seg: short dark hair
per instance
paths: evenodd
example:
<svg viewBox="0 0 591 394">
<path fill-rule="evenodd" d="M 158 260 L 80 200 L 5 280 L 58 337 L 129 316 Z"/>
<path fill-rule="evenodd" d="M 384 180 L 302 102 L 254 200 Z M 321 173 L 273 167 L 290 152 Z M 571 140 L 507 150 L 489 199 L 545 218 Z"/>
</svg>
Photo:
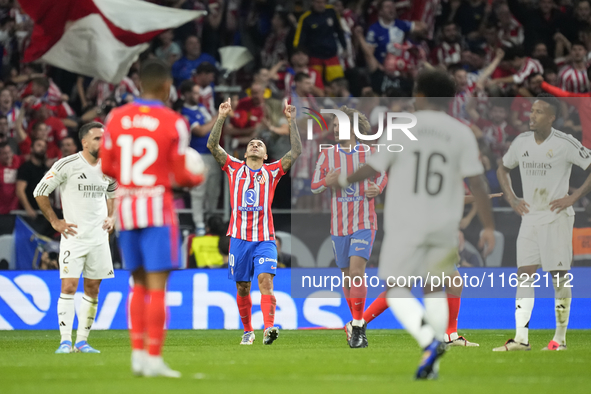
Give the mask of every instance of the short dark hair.
<svg viewBox="0 0 591 394">
<path fill-rule="evenodd" d="M 185 80 L 180 84 L 179 89 L 181 96 L 187 93 L 190 93 L 195 85 L 196 85 L 194 81 L 190 80 Z"/>
<path fill-rule="evenodd" d="M 141 67 L 139 74 L 142 88 L 145 91 L 151 92 L 158 91 L 166 81 L 172 79 L 170 67 L 168 64 L 158 59 L 151 59 L 144 62 Z"/>
<path fill-rule="evenodd" d="M 580 40 L 576 40 L 571 43 L 571 48 L 575 46 L 575 45 L 580 46 L 581 46 L 586 49 L 586 45 L 581 41 Z"/>
<path fill-rule="evenodd" d="M 447 104 L 455 95 L 456 91 L 455 82 L 451 79 L 449 75 L 443 71 L 437 70 L 422 70 L 417 77 L 415 91 L 421 93 L 426 97 L 434 104 L 442 106 Z"/>
<path fill-rule="evenodd" d="M 37 77 L 32 80 L 32 83 L 36 84 L 42 87 L 46 90 L 48 90 L 50 85 L 49 80 L 47 77 Z"/>
<path fill-rule="evenodd" d="M 537 95 L 536 100 L 542 101 L 550 105 L 553 109 L 554 114 L 555 116 L 558 112 L 559 106 L 560 106 L 560 102 L 555 96 L 548 93 L 542 93 Z"/>
<path fill-rule="evenodd" d="M 0 119 L 6 119 L 7 121 L 7 116 L 2 114 L 0 114 Z"/>
<path fill-rule="evenodd" d="M 305 79 L 310 78 L 309 74 L 308 74 L 304 72 L 298 72 L 295 74 L 294 81 L 297 82 L 295 83 L 300 82 Z"/>
<path fill-rule="evenodd" d="M 32 126 L 32 131 L 35 132 L 37 131 L 42 124 L 46 124 L 43 122 L 39 122 L 41 121 L 37 122 Z"/>
<path fill-rule="evenodd" d="M 455 75 L 456 72 L 461 70 L 465 70 L 464 66 L 460 63 L 455 63 L 450 65 L 449 65 L 447 69 L 448 71 L 451 75 Z"/>
<path fill-rule="evenodd" d="M 209 73 L 213 73 L 216 74 L 218 70 L 217 69 L 214 65 L 208 62 L 203 62 L 195 69 L 195 74 Z"/>
<path fill-rule="evenodd" d="M 515 46 L 517 47 L 510 47 L 504 48 L 505 54 L 503 60 L 507 61 L 511 61 L 517 58 L 521 58 L 525 57 L 523 47 L 519 46 Z"/>
<path fill-rule="evenodd" d="M 79 138 L 81 142 L 85 136 L 89 133 L 91 129 L 98 128 L 104 128 L 103 124 L 99 122 L 89 122 L 91 123 L 84 124 L 79 130 Z"/>
<path fill-rule="evenodd" d="M 0 149 L 4 149 L 6 146 L 10 146 L 9 145 L 8 141 L 3 141 L 5 142 L 0 142 Z"/>
</svg>

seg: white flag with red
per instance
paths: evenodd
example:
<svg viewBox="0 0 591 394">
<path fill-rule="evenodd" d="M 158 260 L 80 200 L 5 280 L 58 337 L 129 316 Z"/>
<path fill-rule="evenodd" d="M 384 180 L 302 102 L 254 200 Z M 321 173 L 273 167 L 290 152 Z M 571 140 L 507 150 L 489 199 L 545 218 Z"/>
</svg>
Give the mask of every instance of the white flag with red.
<svg viewBox="0 0 591 394">
<path fill-rule="evenodd" d="M 30 44 L 25 52 L 24 63 L 40 60 L 75 73 L 96 77 L 111 83 L 118 83 L 125 77 L 131 65 L 149 46 L 148 42 L 164 30 L 180 26 L 205 14 L 205 11 L 190 11 L 158 6 L 141 0 L 18 0 L 22 8 L 35 22 Z"/>
</svg>

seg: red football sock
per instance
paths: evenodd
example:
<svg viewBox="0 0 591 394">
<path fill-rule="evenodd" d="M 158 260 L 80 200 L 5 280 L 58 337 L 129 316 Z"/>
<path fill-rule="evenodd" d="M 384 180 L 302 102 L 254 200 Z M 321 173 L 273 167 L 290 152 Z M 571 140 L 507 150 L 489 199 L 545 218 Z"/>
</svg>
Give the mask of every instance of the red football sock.
<svg viewBox="0 0 591 394">
<path fill-rule="evenodd" d="M 132 290 L 129 296 L 130 297 L 129 308 L 129 319 L 130 325 L 129 330 L 132 348 L 134 350 L 144 350 L 145 326 L 145 318 L 146 304 L 145 300 L 146 294 L 146 290 L 144 286 L 139 285 L 135 285 Z"/>
<path fill-rule="evenodd" d="M 367 293 L 367 288 L 363 282 L 360 286 L 356 286 L 353 282 L 350 290 L 351 300 L 351 308 L 352 316 L 354 320 L 359 320 L 363 319 L 363 315 L 365 304 L 365 300 Z"/>
<path fill-rule="evenodd" d="M 164 340 L 165 332 L 164 326 L 166 318 L 165 291 L 163 290 L 150 290 L 149 292 L 150 300 L 147 306 L 147 318 L 146 318 L 148 329 L 147 327 L 148 335 L 148 351 L 149 355 L 156 356 L 160 356 Z"/>
<path fill-rule="evenodd" d="M 352 305 L 350 297 L 350 289 L 346 287 L 343 286 L 343 292 L 348 305 L 350 311 L 352 312 Z"/>
<path fill-rule="evenodd" d="M 460 307 L 461 299 L 462 298 L 447 294 L 447 298 L 449 310 L 449 315 L 448 326 L 446 332 L 447 336 L 457 331 L 457 323 Z"/>
<path fill-rule="evenodd" d="M 366 323 L 370 322 L 386 310 L 388 307 L 386 295 L 386 292 L 382 292 L 375 300 L 367 309 L 363 314 L 363 318 Z"/>
<path fill-rule="evenodd" d="M 276 307 L 276 299 L 274 295 L 261 295 L 261 310 L 263 314 L 264 324 L 264 328 L 266 329 L 273 326 L 274 322 Z"/>
<path fill-rule="evenodd" d="M 237 303 L 240 317 L 244 327 L 244 332 L 254 331 L 251 323 L 252 309 L 252 302 L 250 294 L 247 296 L 243 297 L 237 294 Z"/>
</svg>

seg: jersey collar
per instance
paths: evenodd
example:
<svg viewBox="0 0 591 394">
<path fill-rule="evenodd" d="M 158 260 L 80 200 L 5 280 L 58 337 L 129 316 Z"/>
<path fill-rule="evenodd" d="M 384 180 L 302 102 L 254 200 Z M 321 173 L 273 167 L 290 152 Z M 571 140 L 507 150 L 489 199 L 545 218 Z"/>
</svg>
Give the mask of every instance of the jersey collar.
<svg viewBox="0 0 591 394">
<path fill-rule="evenodd" d="M 153 107 L 163 107 L 164 105 L 165 104 L 158 100 L 151 100 L 140 98 L 135 98 L 133 102 L 135 105 Z"/>
</svg>

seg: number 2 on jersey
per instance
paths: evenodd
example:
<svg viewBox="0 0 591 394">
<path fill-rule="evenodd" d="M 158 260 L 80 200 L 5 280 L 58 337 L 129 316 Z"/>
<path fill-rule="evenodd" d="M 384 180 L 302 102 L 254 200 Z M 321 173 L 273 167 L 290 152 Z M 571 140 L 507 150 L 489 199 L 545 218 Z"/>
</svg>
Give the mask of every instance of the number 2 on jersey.
<svg viewBox="0 0 591 394">
<path fill-rule="evenodd" d="M 158 145 L 152 138 L 144 136 L 138 138 L 134 140 L 132 135 L 120 135 L 117 140 L 117 144 L 121 149 L 121 169 L 120 180 L 123 185 L 129 185 L 132 181 L 135 186 L 153 186 L 156 181 L 156 175 L 143 174 L 147 168 L 151 166 L 156 160 L 158 156 Z M 134 164 L 133 157 L 140 157 Z"/>
<path fill-rule="evenodd" d="M 447 162 L 446 158 L 442 153 L 435 152 L 428 156 L 426 167 L 426 172 L 424 176 L 424 185 L 427 193 L 432 196 L 438 195 L 443 186 L 443 174 L 432 170 L 433 161 L 437 158 L 442 162 L 437 164 L 443 164 Z M 419 179 L 421 176 L 421 152 L 415 151 L 414 153 L 416 160 L 414 190 L 414 194 L 419 194 Z"/>
</svg>

